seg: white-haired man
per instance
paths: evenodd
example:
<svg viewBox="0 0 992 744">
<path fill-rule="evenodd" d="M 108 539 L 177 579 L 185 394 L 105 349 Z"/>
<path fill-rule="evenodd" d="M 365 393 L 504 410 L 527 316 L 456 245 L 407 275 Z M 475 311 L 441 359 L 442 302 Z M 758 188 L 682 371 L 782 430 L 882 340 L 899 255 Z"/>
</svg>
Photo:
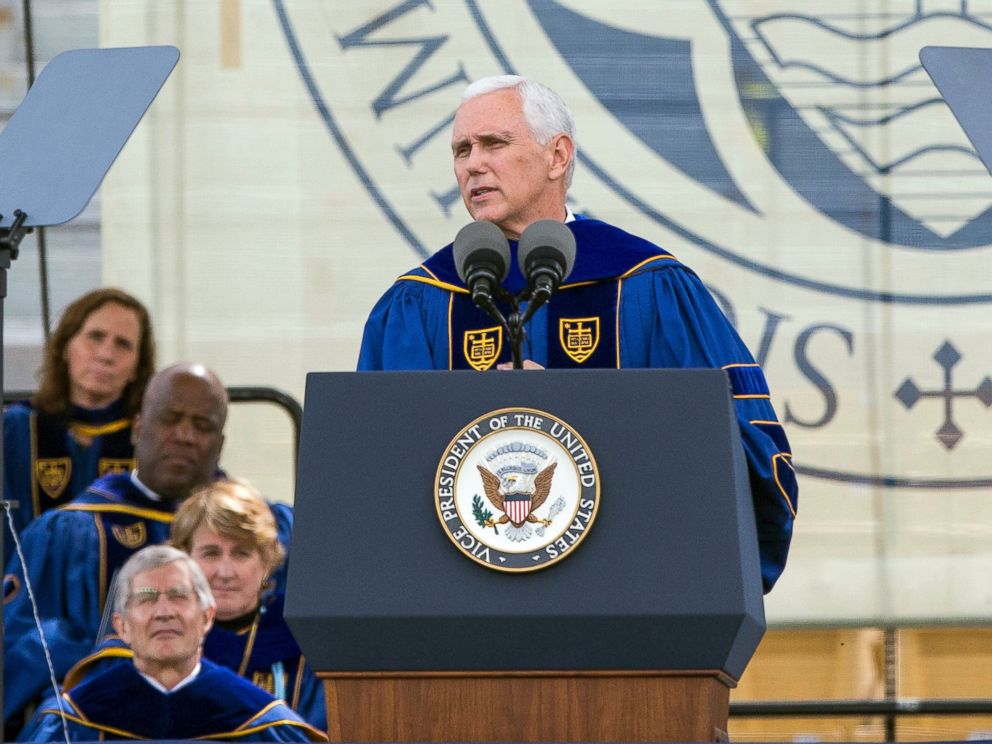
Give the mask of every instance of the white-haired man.
<svg viewBox="0 0 992 744">
<path fill-rule="evenodd" d="M 513 258 L 505 289 L 518 295 L 527 285 L 516 264 L 516 241 L 530 224 L 548 218 L 566 223 L 577 241 L 575 268 L 551 302 L 536 312 L 526 327 L 525 368 L 658 368 L 717 367 L 726 369 L 731 384 L 751 479 L 765 592 L 770 591 L 785 565 L 797 506 L 797 488 L 790 446 L 773 410 L 763 372 L 697 276 L 667 251 L 602 221 L 575 216 L 565 202 L 575 163 L 575 125 L 570 111 L 557 93 L 535 81 L 515 76 L 498 76 L 477 81 L 466 88 L 453 123 L 452 146 L 455 174 L 465 206 L 474 220 L 493 222 L 510 241 Z M 366 324 L 358 369 L 488 369 L 509 367 L 511 345 L 489 315 L 476 307 L 456 268 L 451 244 L 397 280 L 373 309 Z M 485 336 L 493 353 L 482 361 L 471 340 Z M 587 341 L 576 354 L 574 334 Z"/>
<path fill-rule="evenodd" d="M 199 564 L 183 552 L 170 546 L 159 545 L 141 549 L 126 562 L 119 575 L 113 618 L 114 629 L 133 651 L 133 662 L 116 663 L 60 696 L 66 720 L 56 705 L 45 706 L 21 737 L 27 741 L 61 741 L 63 724 L 72 741 L 82 741 L 109 738 L 180 739 L 219 739 L 239 741 L 326 741 L 326 735 L 302 721 L 287 705 L 232 672 L 202 658 L 202 643 L 213 622 L 216 604 Z"/>
</svg>

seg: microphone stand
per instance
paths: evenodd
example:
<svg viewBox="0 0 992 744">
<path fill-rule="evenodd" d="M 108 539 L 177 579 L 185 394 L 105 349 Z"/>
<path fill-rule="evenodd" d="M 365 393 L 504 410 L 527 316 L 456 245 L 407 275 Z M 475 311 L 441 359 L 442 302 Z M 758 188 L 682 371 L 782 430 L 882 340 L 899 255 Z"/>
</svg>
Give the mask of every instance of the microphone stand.
<svg viewBox="0 0 992 744">
<path fill-rule="evenodd" d="M 519 311 L 519 298 L 512 297 L 511 306 L 513 309 L 508 319 L 508 337 L 511 347 L 511 352 L 512 368 L 516 370 L 522 369 L 522 347 L 525 336 L 524 326 L 524 322 Z"/>
<path fill-rule="evenodd" d="M 526 335 L 525 326 L 540 307 L 547 303 L 552 293 L 539 291 L 531 292 L 526 289 L 518 295 L 513 295 L 499 286 L 496 291 L 497 298 L 510 304 L 511 311 L 508 317 L 504 316 L 491 296 L 487 294 L 474 298 L 477 306 L 497 322 L 506 333 L 510 344 L 512 365 L 514 370 L 523 369 L 523 355 L 522 348 Z M 531 300 L 524 312 L 520 313 L 520 303 L 527 300 Z"/>
<path fill-rule="evenodd" d="M 497 298 L 508 303 L 511 309 L 509 316 L 505 317 L 496 304 L 492 296 L 487 293 L 478 295 L 473 297 L 475 304 L 499 324 L 506 334 L 510 345 L 513 369 L 522 369 L 522 346 L 525 335 L 524 324 L 532 314 L 529 309 L 522 318 L 519 308 L 520 300 L 524 298 L 526 293 L 521 293 L 520 297 L 514 296 L 498 285 L 495 293 Z"/>
<path fill-rule="evenodd" d="M 514 362 L 514 369 L 522 369 L 522 346 L 525 335 L 525 326 L 540 307 L 547 303 L 550 298 L 550 292 L 531 292 L 525 289 L 519 296 L 511 298 L 514 311 L 510 316 L 508 322 L 510 327 L 508 333 L 511 343 L 511 356 Z M 529 300 L 529 304 L 522 316 L 519 311 L 519 302 Z"/>
</svg>

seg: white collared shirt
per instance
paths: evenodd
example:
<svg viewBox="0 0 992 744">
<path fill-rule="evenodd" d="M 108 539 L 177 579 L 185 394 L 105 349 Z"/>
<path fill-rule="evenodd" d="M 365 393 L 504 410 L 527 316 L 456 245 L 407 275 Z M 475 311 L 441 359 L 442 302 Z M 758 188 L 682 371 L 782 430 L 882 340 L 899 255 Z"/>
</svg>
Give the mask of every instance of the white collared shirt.
<svg viewBox="0 0 992 744">
<path fill-rule="evenodd" d="M 131 482 L 143 493 L 150 499 L 157 502 L 161 502 L 162 498 L 139 480 L 138 471 L 136 468 L 131 471 L 130 478 Z"/>
<path fill-rule="evenodd" d="M 201 662 L 198 661 L 192 672 L 185 678 L 175 685 L 171 690 L 166 688 L 156 679 L 139 671 L 138 673 L 153 687 L 164 694 L 170 694 L 176 692 L 193 681 L 197 677 L 201 670 Z"/>
</svg>

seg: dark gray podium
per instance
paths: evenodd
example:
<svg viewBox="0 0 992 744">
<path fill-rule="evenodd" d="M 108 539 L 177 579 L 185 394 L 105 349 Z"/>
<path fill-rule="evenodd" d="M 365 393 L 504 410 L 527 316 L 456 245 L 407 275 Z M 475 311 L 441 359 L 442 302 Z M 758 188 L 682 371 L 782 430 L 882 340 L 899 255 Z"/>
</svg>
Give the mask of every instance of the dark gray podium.
<svg viewBox="0 0 992 744">
<path fill-rule="evenodd" d="M 726 377 L 720 370 L 325 373 L 308 376 L 300 453 L 295 528 L 286 613 L 303 651 L 325 680 L 332 741 L 578 741 L 713 740 L 725 736 L 729 693 L 761 639 L 765 627 L 756 535 L 746 469 Z M 452 439 L 472 420 L 507 407 L 537 409 L 567 422 L 583 439 L 597 461 L 601 488 L 597 515 L 584 540 L 565 559 L 542 570 L 518 574 L 492 570 L 462 555 L 441 525 L 433 493 L 439 465 Z"/>
</svg>

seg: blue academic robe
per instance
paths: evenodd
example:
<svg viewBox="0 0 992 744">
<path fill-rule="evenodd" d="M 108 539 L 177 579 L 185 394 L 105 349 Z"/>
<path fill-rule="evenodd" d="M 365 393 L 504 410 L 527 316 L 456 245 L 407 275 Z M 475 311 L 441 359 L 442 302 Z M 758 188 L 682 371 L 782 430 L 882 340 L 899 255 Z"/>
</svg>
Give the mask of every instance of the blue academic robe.
<svg viewBox="0 0 992 744">
<path fill-rule="evenodd" d="M 46 512 L 31 524 L 22 536 L 25 558 L 57 679 L 61 679 L 76 662 L 87 656 L 101 633 L 104 609 L 114 574 L 142 546 L 166 543 L 177 503 L 151 500 L 131 481 L 130 475 L 114 474 L 100 479 L 76 499 L 61 508 Z M 24 568 L 16 554 L 9 564 L 4 581 L 4 719 L 9 721 L 51 684 L 24 579 Z M 281 540 L 288 542 L 292 524 L 292 511 L 287 505 L 272 505 Z M 284 572 L 275 576 L 279 590 L 284 588 Z"/>
<path fill-rule="evenodd" d="M 118 401 L 104 408 L 88 409 L 72 405 L 65 416 L 54 416 L 36 411 L 26 402 L 12 404 L 4 412 L 4 498 L 19 502 L 11 515 L 19 535 L 41 513 L 67 503 L 81 493 L 98 478 L 108 474 L 129 472 L 134 468 L 133 447 L 131 440 L 131 419 L 125 414 L 122 402 Z M 8 564 L 14 547 L 6 521 L 4 527 L 4 565 Z"/>
<path fill-rule="evenodd" d="M 268 692 L 282 699 L 308 723 L 323 731 L 327 730 L 327 717 L 323 685 L 308 665 L 284 618 L 284 593 L 275 593 L 267 599 L 250 625 L 238 630 L 228 630 L 215 624 L 205 639 L 203 652 L 205 657 L 234 671 Z"/>
<path fill-rule="evenodd" d="M 284 594 L 275 592 L 265 600 L 252 621 L 242 628 L 231 630 L 219 626 L 216 621 L 204 640 L 203 657 L 238 674 L 286 703 L 305 721 L 321 731 L 327 731 L 327 719 L 323 685 L 310 668 L 284 619 Z M 134 653 L 116 634 L 103 639 L 93 652 L 76 664 L 65 676 L 63 691 L 70 692 L 84 680 L 113 664 L 130 663 Z M 40 707 L 52 706 L 53 698 Z"/>
<path fill-rule="evenodd" d="M 757 527 L 764 591 L 770 591 L 786 564 L 797 506 L 798 492 L 790 445 L 773 409 L 763 372 L 696 274 L 670 254 L 647 241 L 598 220 L 580 219 L 567 224 L 577 239 L 575 268 L 549 304 L 537 311 L 527 326 L 523 356 L 547 368 L 721 368 L 727 371 L 748 466 Z M 366 323 L 358 366 L 359 370 L 468 369 L 487 370 L 510 360 L 510 345 L 495 321 L 475 306 L 456 271 L 451 244 L 397 280 L 375 306 Z M 511 271 L 503 286 L 516 295 L 527 283 L 516 263 L 517 242 L 511 241 Z"/>
<path fill-rule="evenodd" d="M 61 696 L 61 701 L 69 722 L 68 730 L 70 741 L 134 739 L 184 740 L 201 739 L 290 742 L 327 741 L 325 734 L 309 725 L 284 704 L 227 669 L 203 659 L 201 670 L 195 680 L 174 692 L 164 693 L 151 686 L 138 672 L 131 661 L 110 666 Z M 45 706 L 22 734 L 21 740 L 38 742 L 61 741 L 63 724 L 57 706 Z"/>
</svg>

